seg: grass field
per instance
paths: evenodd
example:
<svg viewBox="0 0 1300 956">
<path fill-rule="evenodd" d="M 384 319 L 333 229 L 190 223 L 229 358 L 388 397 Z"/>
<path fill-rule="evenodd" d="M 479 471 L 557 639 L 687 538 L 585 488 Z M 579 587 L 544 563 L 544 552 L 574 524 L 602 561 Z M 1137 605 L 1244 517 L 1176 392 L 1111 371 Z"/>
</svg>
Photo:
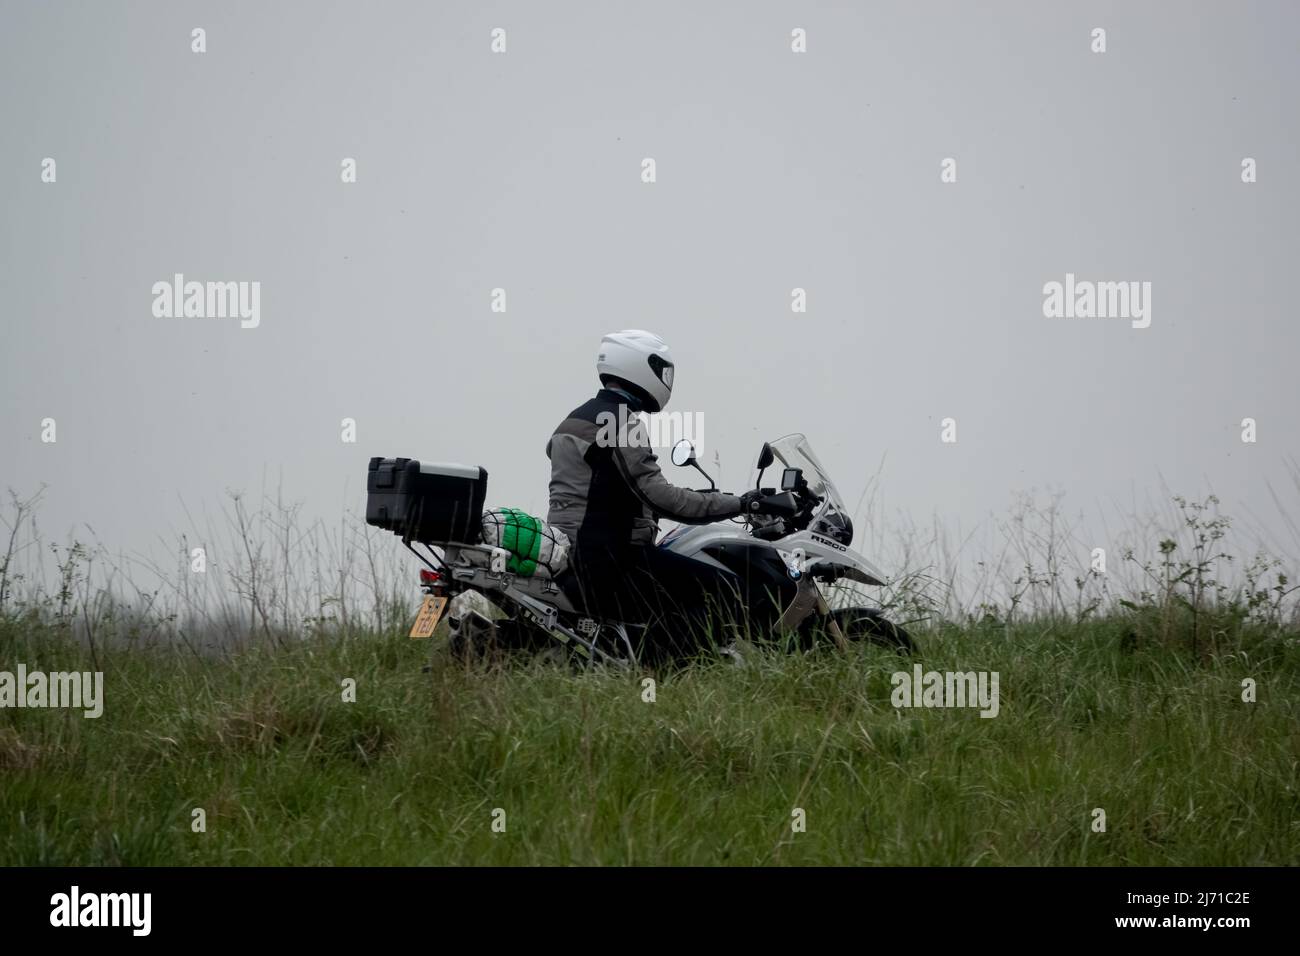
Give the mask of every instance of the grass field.
<svg viewBox="0 0 1300 956">
<path fill-rule="evenodd" d="M 875 647 L 800 655 L 750 652 L 744 667 L 718 661 L 659 677 L 650 703 L 641 676 L 569 672 L 550 665 L 464 666 L 451 658 L 425 641 L 409 641 L 401 631 L 343 633 L 207 656 L 177 647 L 90 650 L 48 626 L 12 619 L 0 624 L 0 669 L 103 670 L 105 704 L 98 720 L 67 710 L 0 710 L 0 864 L 166 864 L 1300 864 L 1300 650 L 1294 633 L 1241 633 L 1230 651 L 1189 654 L 1185 643 L 1135 638 L 1130 616 L 1090 621 L 951 628 L 924 633 L 921 661 L 927 669 L 998 671 L 1001 712 L 991 720 L 970 709 L 899 710 L 890 705 L 891 674 L 912 664 Z M 1257 702 L 1242 702 L 1244 678 L 1257 682 Z M 356 702 L 343 702 L 344 679 L 356 680 Z M 1105 811 L 1106 832 L 1094 832 L 1096 807 Z M 204 810 L 206 830 L 195 833 L 195 809 Z M 803 809 L 804 831 L 794 832 L 795 808 Z"/>
</svg>

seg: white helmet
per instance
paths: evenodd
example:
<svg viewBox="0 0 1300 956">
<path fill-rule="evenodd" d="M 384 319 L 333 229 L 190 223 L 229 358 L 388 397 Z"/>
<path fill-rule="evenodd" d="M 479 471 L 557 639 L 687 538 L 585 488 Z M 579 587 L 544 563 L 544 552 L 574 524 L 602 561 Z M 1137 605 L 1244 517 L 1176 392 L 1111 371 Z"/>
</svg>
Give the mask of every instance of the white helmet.
<svg viewBox="0 0 1300 956">
<path fill-rule="evenodd" d="M 658 412 L 667 404 L 673 387 L 674 365 L 670 349 L 658 335 L 640 330 L 626 330 L 605 335 L 602 340 L 597 360 L 597 369 L 603 384 L 608 376 L 613 376 L 633 386 L 649 412 Z"/>
</svg>

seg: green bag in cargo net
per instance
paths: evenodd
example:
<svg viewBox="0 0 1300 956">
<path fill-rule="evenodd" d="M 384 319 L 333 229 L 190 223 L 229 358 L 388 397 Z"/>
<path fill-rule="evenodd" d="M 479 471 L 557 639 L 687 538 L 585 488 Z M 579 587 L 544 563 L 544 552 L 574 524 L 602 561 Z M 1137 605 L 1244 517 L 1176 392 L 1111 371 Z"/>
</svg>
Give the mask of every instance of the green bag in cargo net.
<svg viewBox="0 0 1300 956">
<path fill-rule="evenodd" d="M 551 576 L 558 575 L 567 565 L 570 542 L 564 533 L 547 525 L 544 521 L 518 509 L 503 508 L 485 512 L 482 519 L 482 537 L 485 544 L 505 550 L 510 556 L 506 567 L 509 572 L 525 577 L 531 577 L 539 573 Z"/>
</svg>

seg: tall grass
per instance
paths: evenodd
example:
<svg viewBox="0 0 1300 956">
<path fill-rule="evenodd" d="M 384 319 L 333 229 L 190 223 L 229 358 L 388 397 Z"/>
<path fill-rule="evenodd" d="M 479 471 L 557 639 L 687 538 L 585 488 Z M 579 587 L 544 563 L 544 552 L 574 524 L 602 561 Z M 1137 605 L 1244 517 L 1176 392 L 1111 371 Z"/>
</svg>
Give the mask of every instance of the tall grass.
<svg viewBox="0 0 1300 956">
<path fill-rule="evenodd" d="M 804 864 L 1300 864 L 1300 670 L 1296 643 L 1247 632 L 1239 650 L 1206 660 L 1126 644 L 1121 621 L 946 628 L 928 636 L 923 664 L 932 670 L 986 668 L 1001 673 L 1001 714 L 986 720 L 971 710 L 894 710 L 889 675 L 906 664 L 874 647 L 804 655 L 752 652 L 745 667 L 709 663 L 660 677 L 650 704 L 642 677 L 529 665 L 466 667 L 437 652 L 432 673 L 421 673 L 427 643 L 406 640 L 398 630 L 309 637 L 286 647 L 251 646 L 211 660 L 159 648 L 114 649 L 103 654 L 109 698 L 99 721 L 52 711 L 7 711 L 0 723 L 0 857 L 6 864 Z M 87 667 L 86 650 L 24 628 L 3 638 L 32 668 L 69 669 Z M 1258 702 L 1241 701 L 1241 679 L 1258 681 Z M 342 703 L 343 679 L 356 680 L 356 703 Z M 796 808 L 805 811 L 806 831 L 791 830 Z M 1093 831 L 1096 809 L 1106 812 L 1106 832 Z M 193 831 L 196 808 L 206 814 L 205 832 Z"/>
<path fill-rule="evenodd" d="M 10 491 L 8 512 L 0 515 L 0 616 L 30 615 L 58 623 L 88 642 L 177 643 L 212 649 L 252 641 L 282 644 L 312 633 L 367 627 L 383 630 L 396 619 L 409 619 L 419 595 L 413 577 L 418 564 L 393 536 L 369 526 L 352 511 L 335 521 L 309 520 L 279 492 L 253 503 L 243 494 L 230 494 L 215 521 L 157 544 L 166 559 L 113 551 L 99 540 L 46 540 L 37 522 L 40 493 L 24 498 Z M 1168 639 L 1175 621 L 1192 616 L 1191 644 L 1214 643 L 1246 621 L 1276 627 L 1300 626 L 1293 554 L 1265 554 L 1259 527 L 1240 531 L 1212 493 L 1199 500 L 1172 496 L 1161 513 L 1131 517 L 1128 529 L 1096 536 L 1081 517 L 1067 517 L 1060 496 L 1018 495 L 1008 513 L 965 533 L 936 520 L 926 529 L 899 515 L 888 521 L 874 500 L 859 502 L 855 546 L 885 568 L 891 583 L 880 589 L 841 587 L 832 603 L 879 603 L 910 627 L 1031 620 L 1080 620 L 1119 613 L 1161 617 L 1163 639 Z M 1300 554 L 1300 530 L 1279 501 L 1279 512 L 1291 528 Z M 1096 548 L 1106 550 L 1104 571 L 1097 568 Z M 1299 468 L 1292 477 L 1300 494 Z"/>
<path fill-rule="evenodd" d="M 0 709 L 0 862 L 7 864 L 775 864 L 1300 864 L 1300 662 L 1295 591 L 1281 559 L 1231 556 L 1233 526 L 1213 498 L 1173 501 L 1171 515 L 1145 526 L 1149 540 L 1111 554 L 1107 574 L 1081 572 L 1090 551 L 1056 504 L 1027 501 L 993 529 L 1000 548 L 970 562 L 972 542 L 902 529 L 896 582 L 879 592 L 895 617 L 921 633 L 923 669 L 1000 673 L 1000 715 L 987 720 L 971 709 L 895 709 L 890 675 L 914 664 L 873 646 L 795 654 L 748 648 L 744 667 L 715 661 L 659 675 L 577 672 L 524 660 L 463 664 L 435 643 L 408 640 L 411 558 L 351 516 L 334 525 L 310 523 L 278 497 L 254 504 L 233 496 L 215 529 L 177 541 L 171 568 L 110 552 L 98 542 L 45 542 L 36 523 L 39 500 L 14 498 L 0 543 L 0 670 L 103 671 L 104 716 L 87 720 L 74 710 Z M 195 546 L 205 547 L 206 570 L 193 571 Z"/>
</svg>

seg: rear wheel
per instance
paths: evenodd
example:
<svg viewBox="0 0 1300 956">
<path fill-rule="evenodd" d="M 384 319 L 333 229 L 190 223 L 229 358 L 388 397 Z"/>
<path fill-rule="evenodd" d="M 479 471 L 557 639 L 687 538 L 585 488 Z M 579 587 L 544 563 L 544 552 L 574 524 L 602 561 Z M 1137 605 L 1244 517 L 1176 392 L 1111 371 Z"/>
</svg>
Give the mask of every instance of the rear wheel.
<svg viewBox="0 0 1300 956">
<path fill-rule="evenodd" d="M 453 656 L 462 661 L 482 660 L 517 651 L 530 651 L 550 646 L 545 634 L 522 620 L 505 618 L 490 620 L 475 613 L 469 613 L 451 623 L 448 646 Z"/>
<path fill-rule="evenodd" d="M 916 650 L 915 641 L 905 629 L 886 619 L 880 609 L 865 607 L 838 608 L 831 614 L 848 641 L 865 641 L 895 650 L 902 654 L 913 654 Z"/>
</svg>

